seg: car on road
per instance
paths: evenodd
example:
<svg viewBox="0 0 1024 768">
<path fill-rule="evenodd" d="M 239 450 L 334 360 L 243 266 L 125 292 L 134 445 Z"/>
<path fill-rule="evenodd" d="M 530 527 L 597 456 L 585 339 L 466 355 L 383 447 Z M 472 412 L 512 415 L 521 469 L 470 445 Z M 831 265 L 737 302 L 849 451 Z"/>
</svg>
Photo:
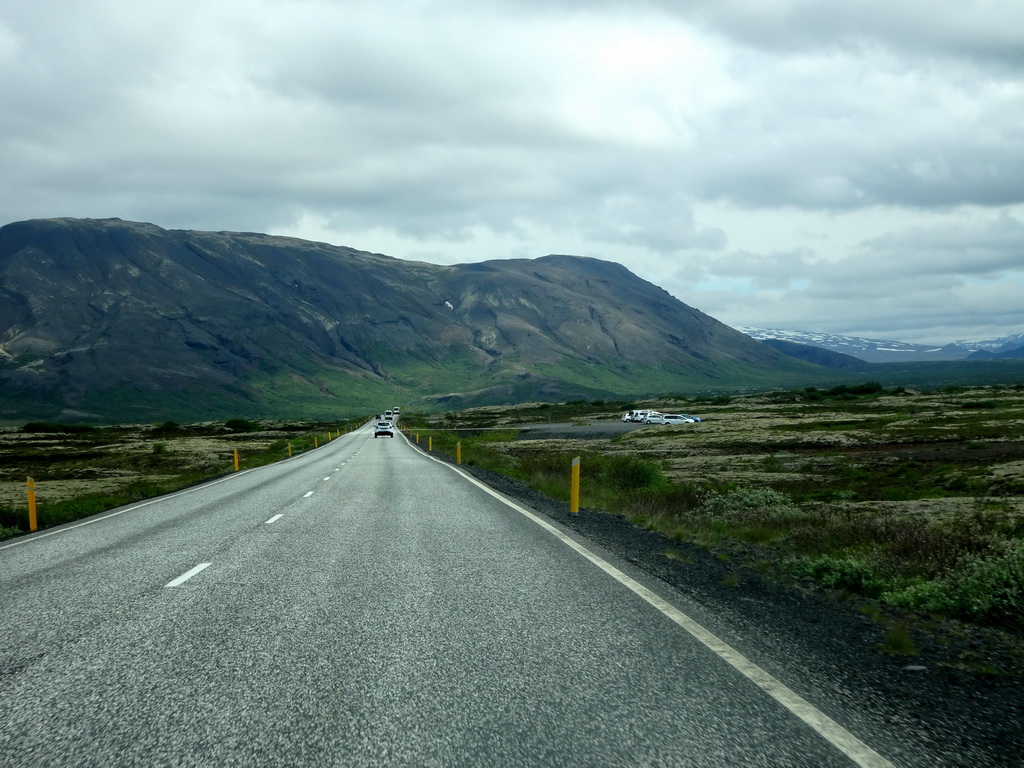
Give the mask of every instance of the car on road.
<svg viewBox="0 0 1024 768">
<path fill-rule="evenodd" d="M 651 414 L 645 419 L 644 423 L 649 424 L 660 424 L 664 425 L 673 424 L 677 424 L 694 423 L 694 419 L 685 415 L 677 414 Z"/>
<path fill-rule="evenodd" d="M 377 422 L 375 426 L 374 437 L 376 438 L 380 436 L 387 436 L 393 438 L 394 436 L 394 427 L 391 421 L 382 420 Z"/>
</svg>

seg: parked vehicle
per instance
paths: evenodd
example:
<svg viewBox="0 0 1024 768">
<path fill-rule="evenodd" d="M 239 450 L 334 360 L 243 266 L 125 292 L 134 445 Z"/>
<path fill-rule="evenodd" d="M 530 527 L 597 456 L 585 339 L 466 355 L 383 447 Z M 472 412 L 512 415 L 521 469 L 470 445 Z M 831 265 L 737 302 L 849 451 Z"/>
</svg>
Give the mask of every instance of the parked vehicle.
<svg viewBox="0 0 1024 768">
<path fill-rule="evenodd" d="M 383 420 L 377 422 L 375 426 L 374 438 L 381 436 L 394 437 L 394 427 L 391 421 Z"/>
<path fill-rule="evenodd" d="M 661 413 L 648 416 L 644 423 L 651 424 L 660 424 L 664 425 L 671 424 L 677 424 L 694 423 L 694 420 L 690 417 L 678 414 L 659 414 Z"/>
<path fill-rule="evenodd" d="M 658 413 L 656 411 L 648 410 L 641 410 L 639 411 L 634 411 L 632 416 L 630 420 L 635 423 L 644 423 L 648 416 Z"/>
<path fill-rule="evenodd" d="M 688 419 L 695 423 L 698 423 L 702 421 L 699 417 L 694 416 L 685 414 L 681 414 L 684 418 Z"/>
</svg>

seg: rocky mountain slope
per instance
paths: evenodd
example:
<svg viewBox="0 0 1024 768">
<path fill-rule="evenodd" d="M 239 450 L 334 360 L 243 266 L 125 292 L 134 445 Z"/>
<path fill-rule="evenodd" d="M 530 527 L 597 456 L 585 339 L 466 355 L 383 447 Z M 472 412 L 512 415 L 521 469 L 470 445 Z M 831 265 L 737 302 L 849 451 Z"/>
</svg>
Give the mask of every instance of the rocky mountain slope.
<svg viewBox="0 0 1024 768">
<path fill-rule="evenodd" d="M 758 385 L 811 369 L 693 309 L 619 265 L 590 258 L 560 256 L 449 266 L 412 262 L 325 244 L 253 233 L 179 231 L 118 220 L 49 219 L 14 223 L 0 229 L 0 418 L 90 415 L 134 419 L 268 412 L 306 414 L 376 408 L 381 401 L 497 402 L 536 397 L 579 397 Z"/>
</svg>

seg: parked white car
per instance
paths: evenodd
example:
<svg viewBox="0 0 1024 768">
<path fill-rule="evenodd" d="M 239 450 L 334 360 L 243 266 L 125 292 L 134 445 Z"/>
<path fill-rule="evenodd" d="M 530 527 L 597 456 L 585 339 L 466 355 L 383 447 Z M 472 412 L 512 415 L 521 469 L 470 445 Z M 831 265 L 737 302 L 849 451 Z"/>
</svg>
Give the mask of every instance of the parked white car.
<svg viewBox="0 0 1024 768">
<path fill-rule="evenodd" d="M 657 411 L 647 410 L 633 411 L 630 421 L 637 423 L 646 423 L 647 418 L 652 415 L 657 415 Z"/>
<path fill-rule="evenodd" d="M 646 418 L 644 423 L 649 424 L 660 424 L 664 425 L 673 424 L 677 424 L 694 423 L 694 419 L 690 417 L 678 414 L 659 414 L 651 414 Z"/>
</svg>

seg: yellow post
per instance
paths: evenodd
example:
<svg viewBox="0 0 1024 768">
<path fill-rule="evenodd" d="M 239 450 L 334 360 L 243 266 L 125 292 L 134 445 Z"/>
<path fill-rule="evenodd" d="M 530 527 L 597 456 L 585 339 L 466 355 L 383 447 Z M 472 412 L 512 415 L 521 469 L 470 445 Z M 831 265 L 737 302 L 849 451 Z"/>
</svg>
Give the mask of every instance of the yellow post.
<svg viewBox="0 0 1024 768">
<path fill-rule="evenodd" d="M 234 471 L 239 471 L 239 458 L 238 449 L 234 449 Z"/>
<path fill-rule="evenodd" d="M 33 532 L 37 530 L 37 516 L 36 503 L 35 482 L 33 478 L 27 477 L 27 484 L 28 507 L 29 523 L 29 529 Z"/>
<path fill-rule="evenodd" d="M 292 445 L 289 441 L 288 446 L 288 455 L 290 459 L 292 456 Z"/>
<path fill-rule="evenodd" d="M 580 457 L 575 457 L 572 461 L 570 497 L 570 512 L 573 514 L 578 514 L 579 508 L 579 494 L 580 472 Z"/>
<path fill-rule="evenodd" d="M 419 444 L 419 440 L 420 436 L 419 433 L 416 433 L 415 436 L 415 440 L 416 444 Z"/>
<path fill-rule="evenodd" d="M 428 451 L 432 451 L 432 436 L 428 436 Z"/>
<path fill-rule="evenodd" d="M 461 442 L 458 442 L 456 446 L 456 454 L 457 464 L 461 465 Z"/>
</svg>

